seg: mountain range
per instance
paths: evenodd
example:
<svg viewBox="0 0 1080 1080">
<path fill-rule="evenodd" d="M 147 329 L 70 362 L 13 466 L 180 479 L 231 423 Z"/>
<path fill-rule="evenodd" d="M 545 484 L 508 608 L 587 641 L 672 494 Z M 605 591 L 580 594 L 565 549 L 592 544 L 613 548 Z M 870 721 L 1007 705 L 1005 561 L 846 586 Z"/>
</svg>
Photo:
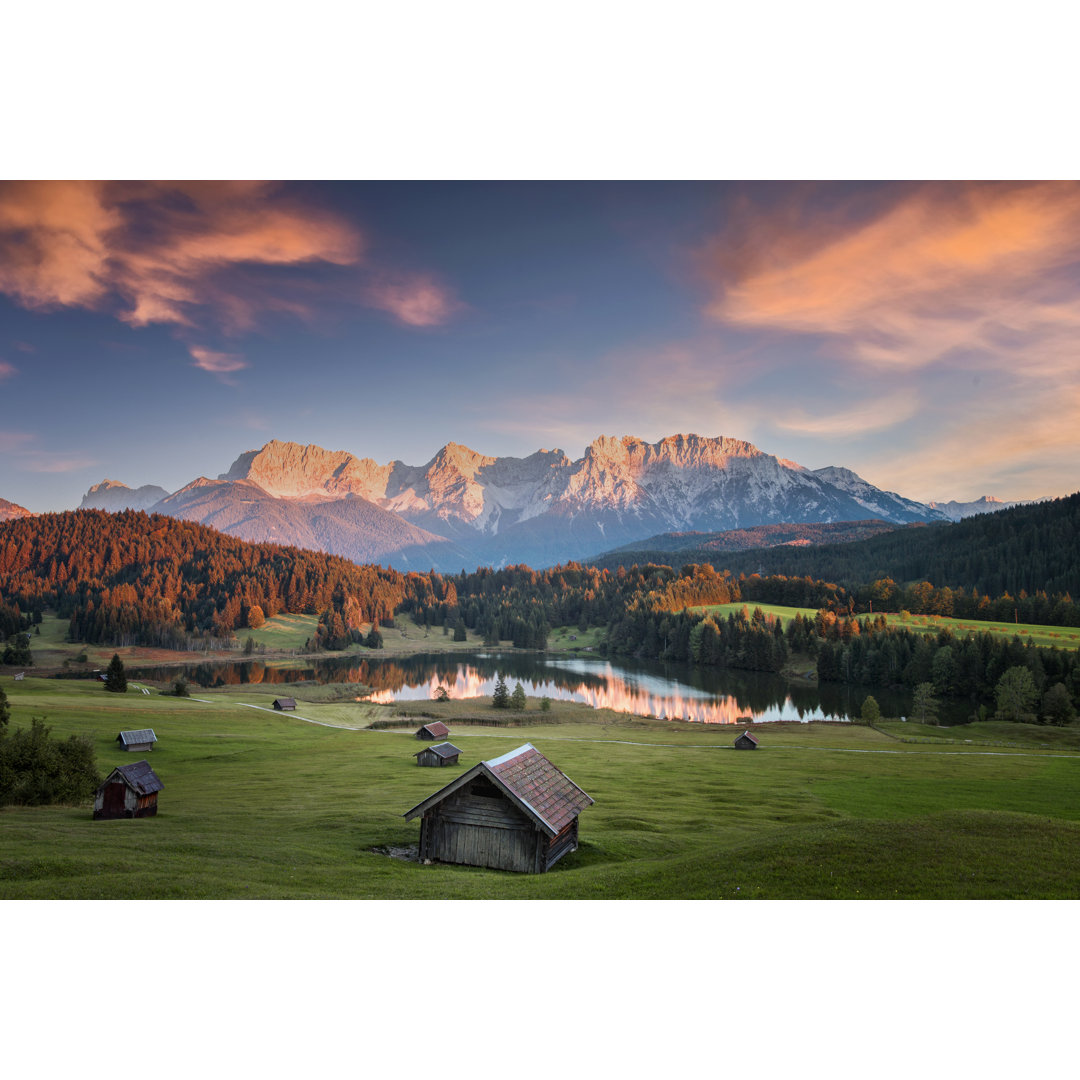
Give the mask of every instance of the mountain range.
<svg viewBox="0 0 1080 1080">
<path fill-rule="evenodd" d="M 538 568 L 588 556 L 665 532 L 719 531 L 795 522 L 842 522 L 878 519 L 895 524 L 949 520 L 947 512 L 877 488 L 846 468 L 811 469 L 768 454 L 740 439 L 674 435 L 651 444 L 634 437 L 599 436 L 576 461 L 559 450 L 542 449 L 526 457 L 490 457 L 451 442 L 423 466 L 411 466 L 397 460 L 384 464 L 346 452 L 275 440 L 240 455 L 216 480 L 200 477 L 172 494 L 150 484 L 134 490 L 109 479 L 89 489 L 79 508 L 150 510 L 206 524 L 240 538 L 314 548 L 362 562 L 377 561 L 401 569 L 450 571 L 523 562 Z"/>
</svg>

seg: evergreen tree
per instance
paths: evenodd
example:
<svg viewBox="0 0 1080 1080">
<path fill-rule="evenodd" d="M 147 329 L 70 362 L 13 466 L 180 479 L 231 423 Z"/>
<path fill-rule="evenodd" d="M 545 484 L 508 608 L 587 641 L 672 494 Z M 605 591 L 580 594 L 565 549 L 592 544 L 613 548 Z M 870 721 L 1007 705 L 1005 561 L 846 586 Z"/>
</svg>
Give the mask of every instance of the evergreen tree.
<svg viewBox="0 0 1080 1080">
<path fill-rule="evenodd" d="M 467 640 L 466 628 L 464 622 L 459 618 L 455 625 L 453 639 L 456 642 L 463 642 Z"/>
<path fill-rule="evenodd" d="M 377 626 L 373 625 L 364 642 L 365 646 L 372 649 L 382 649 L 384 646 L 383 637 Z"/>
<path fill-rule="evenodd" d="M 104 685 L 105 691 L 120 693 L 125 693 L 127 689 L 127 680 L 123 664 L 117 653 L 114 655 L 107 669 Z"/>
<path fill-rule="evenodd" d="M 510 699 L 511 707 L 517 711 L 522 711 L 526 708 L 527 700 L 525 691 L 521 683 L 517 682 Z"/>
<path fill-rule="evenodd" d="M 10 720 L 10 709 L 5 691 L 0 686 L 0 729 L 6 727 Z"/>
<path fill-rule="evenodd" d="M 500 674 L 497 681 L 494 692 L 492 701 L 493 707 L 505 709 L 510 707 L 510 695 L 504 677 Z"/>
</svg>

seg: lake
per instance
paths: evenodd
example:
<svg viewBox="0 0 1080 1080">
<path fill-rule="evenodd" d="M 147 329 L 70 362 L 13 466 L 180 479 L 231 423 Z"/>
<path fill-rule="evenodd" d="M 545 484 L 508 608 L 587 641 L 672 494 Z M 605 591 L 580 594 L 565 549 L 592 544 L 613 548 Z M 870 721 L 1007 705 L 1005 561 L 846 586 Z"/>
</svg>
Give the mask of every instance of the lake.
<svg viewBox="0 0 1080 1080">
<path fill-rule="evenodd" d="M 778 721 L 847 720 L 858 714 L 868 690 L 837 685 L 794 685 L 777 676 L 750 672 L 703 670 L 685 665 L 606 660 L 599 657 L 550 657 L 542 655 L 486 652 L 473 654 L 429 654 L 400 658 L 297 658 L 296 663 L 275 662 L 272 666 L 256 660 L 188 665 L 183 671 L 196 686 L 267 685 L 275 689 L 302 682 L 362 684 L 373 689 L 363 699 L 378 703 L 431 700 L 438 686 L 445 687 L 453 699 L 490 698 L 500 674 L 511 690 L 519 680 L 529 696 L 574 701 L 636 715 L 717 724 Z M 910 705 L 910 695 L 873 690 L 884 715 L 905 715 Z M 129 669 L 129 678 L 166 682 L 176 678 L 177 668 Z"/>
</svg>

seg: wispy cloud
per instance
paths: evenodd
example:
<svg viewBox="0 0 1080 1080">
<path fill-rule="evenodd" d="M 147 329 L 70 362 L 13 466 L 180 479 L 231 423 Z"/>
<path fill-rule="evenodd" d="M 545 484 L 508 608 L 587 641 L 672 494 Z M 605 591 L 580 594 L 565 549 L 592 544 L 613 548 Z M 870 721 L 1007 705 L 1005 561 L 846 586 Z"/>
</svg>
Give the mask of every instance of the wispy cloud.
<svg viewBox="0 0 1080 1080">
<path fill-rule="evenodd" d="M 18 449 L 33 441 L 34 437 L 32 434 L 23 432 L 4 431 L 0 430 L 0 452 L 10 452 Z"/>
<path fill-rule="evenodd" d="M 209 350 L 201 347 L 193 346 L 188 350 L 195 361 L 194 366 L 216 375 L 221 375 L 234 372 L 249 367 L 241 354 L 218 352 Z"/>
<path fill-rule="evenodd" d="M 870 398 L 836 411 L 811 413 L 802 408 L 778 411 L 773 418 L 773 423 L 782 430 L 825 438 L 847 438 L 887 429 L 910 419 L 918 411 L 919 403 L 916 394 L 911 389 L 898 392 L 884 398 Z"/>
<path fill-rule="evenodd" d="M 15 366 L 8 362 L 0 360 L 0 380 L 12 377 L 18 372 Z"/>
<path fill-rule="evenodd" d="M 365 301 L 371 307 L 389 312 L 402 323 L 415 327 L 433 327 L 447 322 L 459 305 L 447 288 L 425 274 L 411 277 L 383 278 L 372 283 L 363 290 Z"/>
</svg>

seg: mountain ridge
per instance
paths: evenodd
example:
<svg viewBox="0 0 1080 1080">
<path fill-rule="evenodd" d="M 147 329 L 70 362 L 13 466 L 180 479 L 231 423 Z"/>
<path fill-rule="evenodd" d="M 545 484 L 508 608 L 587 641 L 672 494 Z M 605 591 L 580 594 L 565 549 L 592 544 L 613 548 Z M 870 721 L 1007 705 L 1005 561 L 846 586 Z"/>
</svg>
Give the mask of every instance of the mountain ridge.
<svg viewBox="0 0 1080 1080">
<path fill-rule="evenodd" d="M 413 569 L 427 557 L 430 567 L 445 570 L 523 562 L 537 568 L 590 555 L 665 532 L 696 530 L 713 532 L 793 522 L 842 522 L 881 519 L 897 524 L 948 520 L 944 512 L 877 488 L 850 470 L 832 466 L 815 471 L 769 454 L 748 442 L 726 436 L 676 434 L 651 443 L 634 436 L 598 435 L 575 461 L 559 449 L 541 449 L 524 457 L 492 457 L 450 441 L 425 464 L 416 467 L 395 459 L 383 464 L 347 451 L 275 440 L 241 453 L 215 481 L 199 477 L 200 497 L 191 484 L 145 508 L 214 524 L 240 537 L 315 546 L 351 558 L 385 558 L 389 564 Z M 109 480 L 86 494 L 100 498 L 105 487 L 129 499 L 132 491 Z"/>
</svg>

